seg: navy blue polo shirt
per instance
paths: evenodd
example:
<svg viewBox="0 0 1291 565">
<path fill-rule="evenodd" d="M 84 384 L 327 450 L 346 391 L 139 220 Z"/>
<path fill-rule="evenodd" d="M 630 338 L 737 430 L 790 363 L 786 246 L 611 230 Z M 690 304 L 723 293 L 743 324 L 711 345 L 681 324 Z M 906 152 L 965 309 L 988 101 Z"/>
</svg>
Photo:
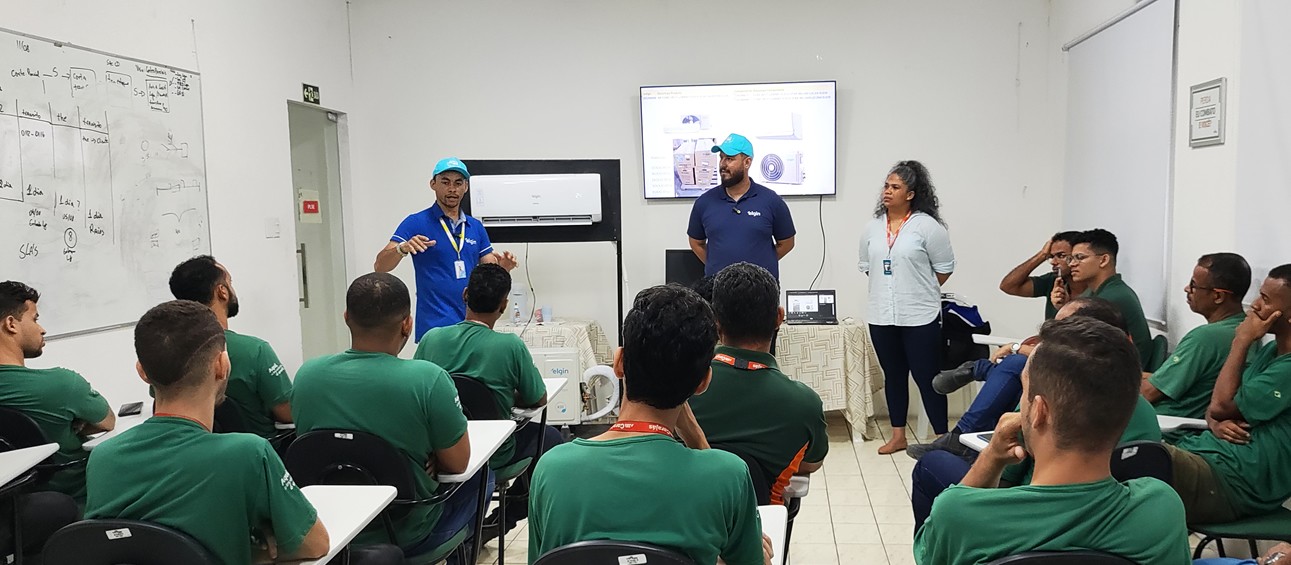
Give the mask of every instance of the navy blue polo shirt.
<svg viewBox="0 0 1291 565">
<path fill-rule="evenodd" d="M 410 257 L 413 262 L 416 289 L 415 342 L 431 328 L 453 325 L 465 319 L 465 305 L 463 296 L 470 274 L 481 259 L 493 249 L 486 230 L 479 220 L 459 212 L 459 221 L 455 223 L 444 215 L 437 202 L 429 208 L 406 217 L 391 237 L 391 242 L 400 243 L 420 234 L 437 242 L 427 250 Z M 462 232 L 464 222 L 465 228 L 460 258 L 465 265 L 465 277 L 457 279 L 455 263 L 460 257 L 454 246 Z M 452 232 L 452 238 L 445 232 L 444 225 Z"/>
<path fill-rule="evenodd" d="M 707 241 L 707 258 L 704 273 L 711 276 L 730 264 L 746 261 L 766 268 L 778 281 L 778 260 L 775 248 L 776 241 L 793 237 L 796 233 L 790 212 L 783 198 L 777 193 L 750 180 L 750 188 L 741 198 L 738 203 L 729 196 L 724 188 L 719 186 L 707 191 L 696 200 L 692 208 L 687 235 L 693 239 Z"/>
</svg>

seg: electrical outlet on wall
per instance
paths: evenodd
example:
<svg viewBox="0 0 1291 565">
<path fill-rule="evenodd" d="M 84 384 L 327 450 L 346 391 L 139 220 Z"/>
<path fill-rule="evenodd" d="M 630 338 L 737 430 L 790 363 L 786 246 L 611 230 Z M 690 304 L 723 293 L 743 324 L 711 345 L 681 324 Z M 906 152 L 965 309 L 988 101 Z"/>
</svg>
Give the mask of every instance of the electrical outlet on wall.
<svg viewBox="0 0 1291 565">
<path fill-rule="evenodd" d="M 265 219 L 265 239 L 273 239 L 280 238 L 281 232 L 280 219 L 276 217 L 269 217 Z"/>
</svg>

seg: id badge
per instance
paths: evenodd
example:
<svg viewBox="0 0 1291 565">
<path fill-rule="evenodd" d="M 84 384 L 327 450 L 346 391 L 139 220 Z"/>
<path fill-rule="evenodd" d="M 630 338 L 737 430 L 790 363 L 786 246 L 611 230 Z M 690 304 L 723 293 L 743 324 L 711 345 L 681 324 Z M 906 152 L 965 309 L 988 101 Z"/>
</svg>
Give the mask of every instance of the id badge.
<svg viewBox="0 0 1291 565">
<path fill-rule="evenodd" d="M 466 266 L 463 260 L 458 260 L 454 261 L 455 274 L 457 279 L 465 279 L 467 275 L 466 274 Z"/>
<path fill-rule="evenodd" d="M 892 275 L 892 261 L 889 259 L 884 259 L 882 265 L 883 263 L 883 275 Z"/>
</svg>

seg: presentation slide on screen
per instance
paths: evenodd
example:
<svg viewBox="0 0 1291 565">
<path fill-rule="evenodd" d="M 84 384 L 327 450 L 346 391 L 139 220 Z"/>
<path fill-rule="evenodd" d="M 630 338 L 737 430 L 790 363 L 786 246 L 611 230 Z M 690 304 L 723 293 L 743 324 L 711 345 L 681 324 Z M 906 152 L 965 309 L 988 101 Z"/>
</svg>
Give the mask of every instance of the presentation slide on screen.
<svg viewBox="0 0 1291 565">
<path fill-rule="evenodd" d="M 645 198 L 695 198 L 720 184 L 720 156 L 710 150 L 732 132 L 750 139 L 754 153 L 749 173 L 753 180 L 785 196 L 836 194 L 836 148 L 836 82 L 826 81 L 793 83 L 641 87 L 641 101 Z"/>
</svg>

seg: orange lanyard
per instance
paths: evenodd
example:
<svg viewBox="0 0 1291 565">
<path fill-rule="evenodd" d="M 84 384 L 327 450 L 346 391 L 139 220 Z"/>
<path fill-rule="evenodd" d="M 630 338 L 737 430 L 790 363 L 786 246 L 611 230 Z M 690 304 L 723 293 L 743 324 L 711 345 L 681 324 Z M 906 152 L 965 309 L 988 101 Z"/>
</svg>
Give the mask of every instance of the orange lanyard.
<svg viewBox="0 0 1291 565">
<path fill-rule="evenodd" d="M 663 435 L 673 437 L 672 431 L 667 427 L 657 423 L 640 421 L 621 421 L 611 426 L 610 431 L 648 433 Z"/>
<path fill-rule="evenodd" d="M 905 224 L 911 216 L 912 211 L 907 213 L 896 230 L 895 233 L 891 228 L 890 222 L 885 222 L 886 234 L 886 241 L 890 252 L 900 232 L 903 228 Z"/>
<path fill-rule="evenodd" d="M 725 354 L 718 354 L 714 356 L 714 361 L 729 365 L 738 369 L 747 370 L 758 370 L 770 368 L 767 365 L 733 357 Z"/>
</svg>

